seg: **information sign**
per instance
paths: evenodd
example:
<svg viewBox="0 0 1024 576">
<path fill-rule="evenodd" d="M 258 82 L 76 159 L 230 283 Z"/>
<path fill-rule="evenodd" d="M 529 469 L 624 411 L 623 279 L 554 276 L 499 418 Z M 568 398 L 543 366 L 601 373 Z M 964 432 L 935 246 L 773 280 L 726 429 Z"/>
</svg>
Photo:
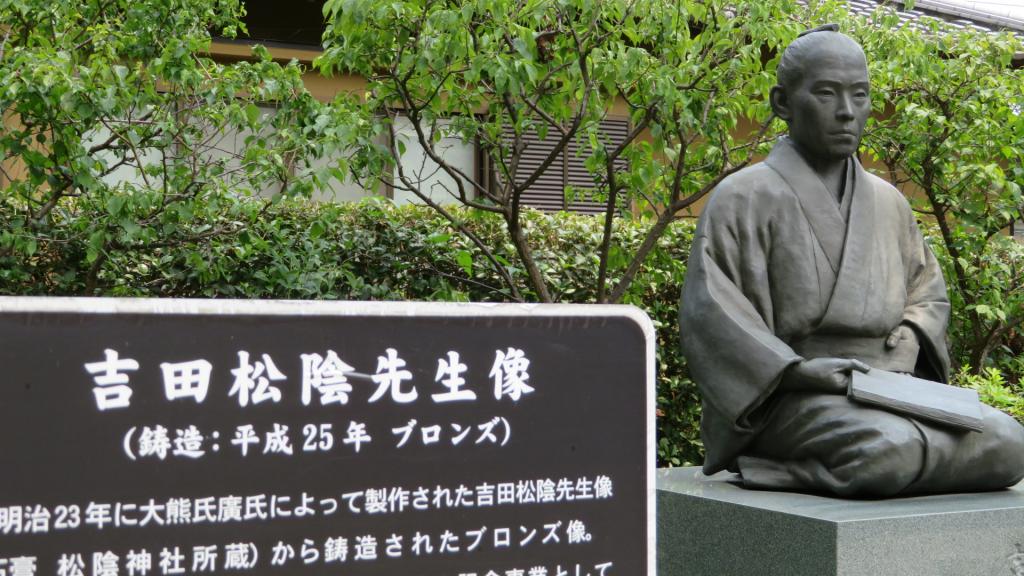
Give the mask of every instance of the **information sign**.
<svg viewBox="0 0 1024 576">
<path fill-rule="evenodd" d="M 356 576 L 653 576 L 653 330 L 647 317 L 633 307 L 390 303 L 0 298 L 0 576 L 121 576 L 199 574 L 342 574 Z"/>
</svg>

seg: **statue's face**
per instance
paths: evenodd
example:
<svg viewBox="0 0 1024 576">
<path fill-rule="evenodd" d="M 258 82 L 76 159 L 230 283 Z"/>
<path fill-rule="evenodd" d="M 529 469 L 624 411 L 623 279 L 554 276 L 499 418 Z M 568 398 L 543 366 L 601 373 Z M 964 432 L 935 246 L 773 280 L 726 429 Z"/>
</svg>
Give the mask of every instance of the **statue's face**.
<svg viewBox="0 0 1024 576">
<path fill-rule="evenodd" d="M 807 56 L 800 81 L 786 89 L 787 110 L 790 136 L 806 154 L 825 161 L 842 159 L 856 153 L 866 121 L 871 110 L 868 73 L 862 53 L 858 50 L 852 50 L 849 45 L 833 41 L 823 43 L 821 49 Z"/>
</svg>

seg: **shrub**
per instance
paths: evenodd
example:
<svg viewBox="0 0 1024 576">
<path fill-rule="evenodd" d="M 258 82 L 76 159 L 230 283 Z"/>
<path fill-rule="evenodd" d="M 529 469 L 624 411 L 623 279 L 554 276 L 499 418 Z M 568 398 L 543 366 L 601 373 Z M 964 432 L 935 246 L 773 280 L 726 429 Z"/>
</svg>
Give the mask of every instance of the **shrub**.
<svg viewBox="0 0 1024 576">
<path fill-rule="evenodd" d="M 92 290 L 81 281 L 90 267 L 88 237 L 71 235 L 36 239 L 37 249 L 30 255 L 0 254 L 0 291 L 7 294 L 223 298 L 464 301 L 500 302 L 510 300 L 505 286 L 478 249 L 432 209 L 412 206 L 396 207 L 386 200 L 370 199 L 359 204 L 318 204 L 296 200 L 266 201 L 242 200 L 219 221 L 203 222 L 197 226 L 238 230 L 199 242 L 121 250 L 102 260 Z M 658 243 L 623 299 L 647 312 L 657 329 L 657 457 L 659 466 L 678 466 L 702 462 L 703 453 L 699 430 L 700 400 L 678 348 L 678 300 L 693 232 L 692 220 L 675 221 Z M 571 213 L 546 214 L 530 211 L 525 216 L 539 265 L 557 302 L 592 303 L 596 298 L 597 257 L 592 248 L 602 233 L 602 219 Z M 1024 362 L 1011 341 L 990 356 L 997 363 L 980 374 L 966 366 L 953 375 L 955 384 L 977 389 L 985 401 L 1024 420 L 1024 392 L 1020 385 Z M 491 246 L 502 263 L 508 265 L 526 299 L 535 300 L 511 242 L 504 239 L 504 223 L 495 215 L 456 209 L 469 228 Z M 645 223 L 622 217 L 617 220 L 610 270 L 613 278 L 627 266 L 627 259 L 614 254 L 630 254 L 645 236 Z M 992 278 L 1015 271 L 1023 249 L 1011 244 L 993 262 Z M 950 333 L 954 362 L 961 364 L 966 355 L 959 343 L 963 311 L 956 299 Z M 948 257 L 939 245 L 935 254 L 948 268 Z M 83 223 L 70 222 L 54 230 L 75 230 Z M 0 202 L 0 222 L 10 218 Z M 85 221 L 89 213 L 67 211 Z"/>
<path fill-rule="evenodd" d="M 203 228 L 237 230 L 197 242 L 119 250 L 100 260 L 91 289 L 82 280 L 97 260 L 88 260 L 89 237 L 63 236 L 38 239 L 33 254 L 0 254 L 0 291 L 7 294 L 164 297 L 363 300 L 508 301 L 508 291 L 478 249 L 433 210 L 412 206 L 396 207 L 387 201 L 371 199 L 359 204 L 319 204 L 290 199 L 271 203 L 244 199 L 220 220 L 200 223 Z M 658 465 L 681 465 L 700 461 L 699 400 L 679 352 L 677 329 L 678 296 L 693 230 L 692 221 L 679 221 L 668 228 L 623 300 L 647 311 L 657 328 Z M 524 217 L 535 244 L 536 259 L 556 301 L 567 303 L 594 303 L 598 264 L 593 248 L 602 234 L 602 220 L 590 216 L 566 213 L 546 214 L 530 211 Z M 526 299 L 535 301 L 513 245 L 504 238 L 504 223 L 495 215 L 456 210 L 470 228 L 488 243 L 503 264 L 508 264 Z M 645 223 L 621 218 L 616 221 L 618 244 L 613 245 L 612 278 L 626 268 L 628 255 L 645 238 Z M 76 230 L 91 220 L 88 212 L 67 211 L 79 220 L 53 230 Z M 0 203 L 0 222 L 10 218 Z"/>
</svg>

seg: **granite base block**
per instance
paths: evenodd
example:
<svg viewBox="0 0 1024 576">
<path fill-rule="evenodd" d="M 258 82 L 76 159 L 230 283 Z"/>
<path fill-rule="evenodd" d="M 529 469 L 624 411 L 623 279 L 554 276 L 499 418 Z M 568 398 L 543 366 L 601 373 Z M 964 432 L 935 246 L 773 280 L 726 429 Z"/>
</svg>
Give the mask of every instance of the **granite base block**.
<svg viewBox="0 0 1024 576">
<path fill-rule="evenodd" d="M 698 468 L 659 469 L 657 479 L 657 556 L 659 576 L 1024 576 L 1024 483 L 998 492 L 913 497 L 875 501 L 853 501 L 806 494 L 748 490 L 736 485 L 737 477 L 727 472 L 705 477 Z"/>
</svg>

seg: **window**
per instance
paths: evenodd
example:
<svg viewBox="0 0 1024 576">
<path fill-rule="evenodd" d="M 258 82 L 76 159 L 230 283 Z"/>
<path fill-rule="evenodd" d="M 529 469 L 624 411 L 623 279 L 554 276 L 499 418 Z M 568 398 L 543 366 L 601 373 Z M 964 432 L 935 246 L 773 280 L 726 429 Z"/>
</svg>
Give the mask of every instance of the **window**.
<svg viewBox="0 0 1024 576">
<path fill-rule="evenodd" d="M 594 189 L 595 183 L 593 175 L 584 167 L 585 157 L 580 154 L 580 148 L 574 139 L 569 144 L 566 151 L 561 152 L 522 196 L 522 204 L 544 211 L 566 210 L 589 213 L 602 213 L 605 209 L 605 203 L 594 200 L 588 192 Z M 515 175 L 516 182 L 523 182 L 532 175 L 557 145 L 560 136 L 553 131 L 549 131 L 544 140 L 535 131 L 523 135 L 527 146 Z M 601 131 L 607 147 L 612 148 L 623 142 L 629 131 L 628 121 L 624 119 L 607 119 L 601 122 Z M 498 170 L 489 162 L 490 173 L 484 178 L 500 179 Z M 575 198 L 566 197 L 566 188 L 571 186 L 575 193 Z M 627 165 L 621 158 L 616 164 L 622 169 Z M 506 137 L 511 141 L 511 133 Z"/>
</svg>

